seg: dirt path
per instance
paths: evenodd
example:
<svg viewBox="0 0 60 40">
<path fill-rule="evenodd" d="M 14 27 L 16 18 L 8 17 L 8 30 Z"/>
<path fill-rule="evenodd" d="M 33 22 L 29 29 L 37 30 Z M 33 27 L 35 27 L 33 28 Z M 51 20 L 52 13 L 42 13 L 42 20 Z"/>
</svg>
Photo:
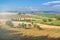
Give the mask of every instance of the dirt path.
<svg viewBox="0 0 60 40">
<path fill-rule="evenodd" d="M 41 24 L 37 24 L 40 25 L 41 28 L 51 28 L 60 29 L 60 26 L 55 26 L 51 25 Z"/>
</svg>

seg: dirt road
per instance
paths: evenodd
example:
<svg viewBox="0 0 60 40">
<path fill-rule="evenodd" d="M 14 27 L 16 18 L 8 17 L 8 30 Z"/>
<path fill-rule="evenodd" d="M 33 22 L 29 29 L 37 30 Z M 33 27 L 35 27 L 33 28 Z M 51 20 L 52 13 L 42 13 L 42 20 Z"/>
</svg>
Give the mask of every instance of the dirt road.
<svg viewBox="0 0 60 40">
<path fill-rule="evenodd" d="M 41 24 L 37 24 L 40 25 L 41 28 L 51 28 L 60 29 L 60 26 L 55 26 L 51 25 Z"/>
</svg>

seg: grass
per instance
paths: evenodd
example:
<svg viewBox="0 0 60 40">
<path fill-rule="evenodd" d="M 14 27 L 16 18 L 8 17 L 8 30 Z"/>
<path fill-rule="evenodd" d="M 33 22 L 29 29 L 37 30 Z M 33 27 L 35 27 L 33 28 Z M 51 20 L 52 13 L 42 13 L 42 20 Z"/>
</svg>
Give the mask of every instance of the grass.
<svg viewBox="0 0 60 40">
<path fill-rule="evenodd" d="M 40 16 L 52 18 L 55 18 L 56 16 L 56 14 L 34 14 L 32 15 Z"/>
<path fill-rule="evenodd" d="M 57 14 L 33 14 L 32 17 L 40 20 L 36 20 L 35 23 L 37 21 L 37 23 L 40 23 L 49 25 L 60 26 L 60 19 L 59 21 L 60 16 Z M 52 19 L 48 19 L 51 18 L 56 18 L 56 20 Z M 53 22 L 53 20 L 54 20 L 54 21 Z"/>
<path fill-rule="evenodd" d="M 53 20 L 52 25 L 59 26 L 60 26 L 60 20 L 56 21 L 54 21 Z"/>
</svg>

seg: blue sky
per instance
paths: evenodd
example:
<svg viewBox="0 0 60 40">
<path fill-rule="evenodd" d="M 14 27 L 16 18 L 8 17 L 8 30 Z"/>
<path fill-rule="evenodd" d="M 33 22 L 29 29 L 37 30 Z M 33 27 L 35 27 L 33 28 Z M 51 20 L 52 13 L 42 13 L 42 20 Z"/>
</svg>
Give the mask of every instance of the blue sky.
<svg viewBox="0 0 60 40">
<path fill-rule="evenodd" d="M 60 0 L 0 0 L 0 11 L 60 11 Z"/>
</svg>

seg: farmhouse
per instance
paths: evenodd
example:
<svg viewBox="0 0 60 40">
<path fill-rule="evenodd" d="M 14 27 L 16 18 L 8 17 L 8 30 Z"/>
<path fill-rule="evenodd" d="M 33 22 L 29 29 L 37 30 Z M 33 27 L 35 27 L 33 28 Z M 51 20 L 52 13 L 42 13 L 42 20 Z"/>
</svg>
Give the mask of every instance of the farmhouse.
<svg viewBox="0 0 60 40">
<path fill-rule="evenodd" d="M 24 20 L 36 20 L 36 19 L 31 17 L 31 14 L 21 14 L 19 15 L 18 15 L 14 18 L 12 18 L 13 21 L 17 21 Z"/>
</svg>

